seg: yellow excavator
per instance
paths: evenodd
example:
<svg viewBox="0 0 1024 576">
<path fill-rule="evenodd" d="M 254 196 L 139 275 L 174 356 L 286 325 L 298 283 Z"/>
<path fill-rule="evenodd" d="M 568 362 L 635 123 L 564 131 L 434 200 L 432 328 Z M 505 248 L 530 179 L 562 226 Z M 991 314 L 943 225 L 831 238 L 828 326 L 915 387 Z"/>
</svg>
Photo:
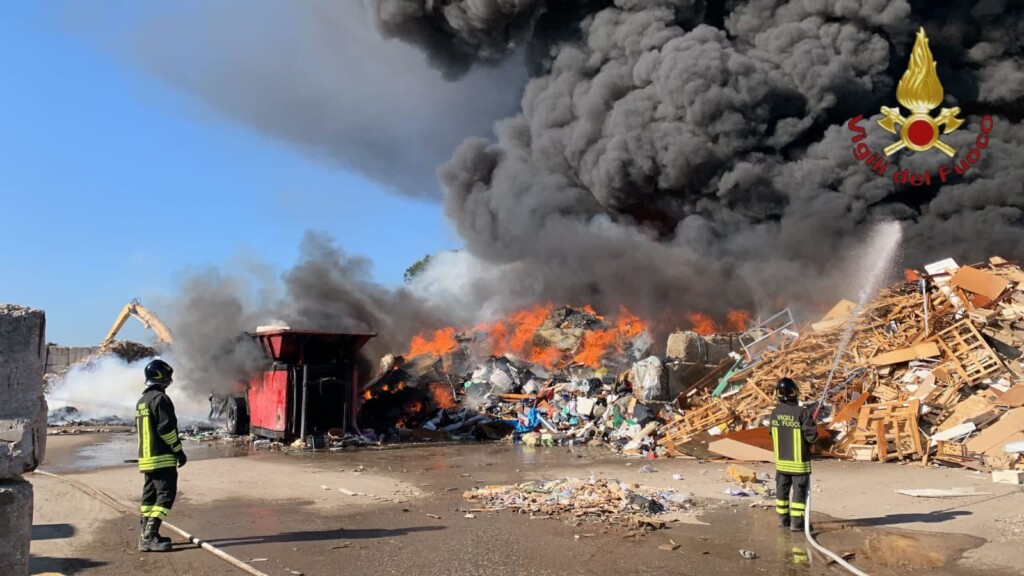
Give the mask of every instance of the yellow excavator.
<svg viewBox="0 0 1024 576">
<path fill-rule="evenodd" d="M 114 323 L 103 342 L 104 345 L 114 340 L 116 336 L 127 320 L 131 316 L 137 319 L 147 328 L 153 331 L 157 336 L 160 342 L 165 345 L 172 345 L 172 338 L 171 333 L 167 326 L 151 311 L 144 307 L 137 298 L 130 301 L 119 313 Z"/>
</svg>

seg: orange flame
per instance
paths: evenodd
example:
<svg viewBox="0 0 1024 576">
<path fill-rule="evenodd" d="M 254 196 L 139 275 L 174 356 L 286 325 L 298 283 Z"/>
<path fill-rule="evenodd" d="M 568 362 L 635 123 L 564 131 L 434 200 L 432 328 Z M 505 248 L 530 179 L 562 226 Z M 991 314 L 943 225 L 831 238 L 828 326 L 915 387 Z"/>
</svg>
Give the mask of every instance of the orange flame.
<svg viewBox="0 0 1024 576">
<path fill-rule="evenodd" d="M 573 362 L 593 368 L 600 368 L 601 364 L 601 359 L 611 350 L 617 339 L 617 334 L 613 329 L 607 330 L 598 330 L 587 332 L 584 336 L 581 349 L 573 358 Z"/>
<path fill-rule="evenodd" d="M 424 336 L 422 333 L 414 337 L 410 343 L 410 348 L 406 356 L 410 358 L 425 354 L 431 354 L 440 357 L 454 351 L 457 347 L 454 328 L 449 327 L 440 330 L 436 330 L 431 337 Z"/>
<path fill-rule="evenodd" d="M 749 312 L 742 310 L 729 310 L 726 316 L 726 327 L 733 332 L 742 332 L 746 331 L 749 325 L 751 316 Z"/>
<path fill-rule="evenodd" d="M 456 407 L 457 405 L 451 386 L 443 381 L 430 384 L 429 388 L 432 396 L 437 407 L 446 409 Z"/>
<path fill-rule="evenodd" d="M 691 325 L 691 329 L 696 333 L 703 336 L 714 334 L 719 331 L 718 327 L 710 317 L 704 314 L 697 312 L 693 312 L 688 315 L 688 320 Z"/>
<path fill-rule="evenodd" d="M 904 270 L 904 277 L 907 282 L 911 282 L 918 281 L 920 277 L 919 273 L 912 269 L 908 268 Z"/>
<path fill-rule="evenodd" d="M 550 315 L 554 307 L 549 304 L 518 310 L 493 323 L 476 325 L 472 331 L 487 333 L 486 349 L 474 351 L 497 356 L 512 355 L 551 370 L 557 369 L 569 361 L 595 368 L 600 367 L 602 358 L 621 351 L 625 345 L 648 329 L 648 324 L 624 308 L 620 308 L 614 323 L 609 328 L 586 332 L 578 349 L 565 354 L 555 347 L 534 344 L 534 336 Z M 442 356 L 458 349 L 454 328 L 446 328 L 429 335 L 420 334 L 412 340 L 408 356 L 427 354 Z M 590 305 L 579 308 L 607 323 L 607 319 L 596 313 Z"/>
</svg>

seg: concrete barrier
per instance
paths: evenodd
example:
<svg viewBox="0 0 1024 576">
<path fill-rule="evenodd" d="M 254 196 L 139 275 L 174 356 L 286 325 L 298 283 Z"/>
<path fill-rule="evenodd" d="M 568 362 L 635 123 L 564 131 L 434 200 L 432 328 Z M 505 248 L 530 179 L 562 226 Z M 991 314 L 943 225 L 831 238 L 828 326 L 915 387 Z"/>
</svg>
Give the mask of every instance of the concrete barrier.
<svg viewBox="0 0 1024 576">
<path fill-rule="evenodd" d="M 43 311 L 11 305 L 0 305 L 0 479 L 10 478 L 34 470 L 43 459 L 45 452 L 47 407 L 43 392 L 43 372 L 45 360 L 45 316 Z"/>
<path fill-rule="evenodd" d="M 22 474 L 34 470 L 45 456 L 47 406 L 43 393 L 43 377 L 46 358 L 45 333 L 45 315 L 43 311 L 12 305 L 0 305 L 0 575 L 27 576 L 33 512 L 33 494 L 31 485 L 20 478 Z"/>
<path fill-rule="evenodd" d="M 33 517 L 33 489 L 30 483 L 21 479 L 0 480 L 0 574 L 14 576 L 29 575 L 30 548 Z"/>
</svg>

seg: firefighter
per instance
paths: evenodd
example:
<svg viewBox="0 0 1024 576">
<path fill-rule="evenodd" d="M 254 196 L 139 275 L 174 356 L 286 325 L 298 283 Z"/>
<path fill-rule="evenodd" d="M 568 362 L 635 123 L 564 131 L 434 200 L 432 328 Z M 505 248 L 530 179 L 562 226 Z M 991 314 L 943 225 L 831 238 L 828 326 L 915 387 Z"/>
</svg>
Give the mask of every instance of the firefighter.
<svg viewBox="0 0 1024 576">
<path fill-rule="evenodd" d="M 779 527 L 788 527 L 793 531 L 802 531 L 804 527 L 804 518 L 811 473 L 810 448 L 818 439 L 817 426 L 809 410 L 799 405 L 799 389 L 792 379 L 786 377 L 779 380 L 776 386 L 776 392 L 780 402 L 771 414 L 771 431 L 776 469 L 776 510 L 779 516 Z"/>
<path fill-rule="evenodd" d="M 139 442 L 139 468 L 145 477 L 140 511 L 142 531 L 138 545 L 139 551 L 170 551 L 171 539 L 159 535 L 160 525 L 170 510 L 176 497 L 178 473 L 177 469 L 185 465 L 187 461 L 177 430 L 177 422 L 173 403 L 166 394 L 166 387 L 172 383 L 173 368 L 163 360 L 155 359 L 145 367 L 146 389 L 137 404 L 136 420 Z"/>
</svg>

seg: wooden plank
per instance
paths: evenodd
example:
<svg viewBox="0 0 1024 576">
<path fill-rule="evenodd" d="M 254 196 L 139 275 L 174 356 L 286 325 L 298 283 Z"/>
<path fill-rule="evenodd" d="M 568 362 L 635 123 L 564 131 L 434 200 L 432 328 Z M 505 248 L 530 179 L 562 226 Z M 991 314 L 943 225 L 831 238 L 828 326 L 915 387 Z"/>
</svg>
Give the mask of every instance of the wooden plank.
<svg viewBox="0 0 1024 576">
<path fill-rule="evenodd" d="M 1024 384 L 1020 384 L 1013 386 L 1000 396 L 993 404 L 1001 406 L 1006 406 L 1010 408 L 1018 408 L 1024 406 Z"/>
<path fill-rule="evenodd" d="M 1016 408 L 1004 415 L 999 421 L 983 431 L 966 443 L 967 449 L 972 452 L 984 453 L 997 446 L 1002 442 L 1024 430 L 1024 408 Z"/>
<path fill-rule="evenodd" d="M 951 284 L 965 290 L 985 297 L 991 300 L 997 299 L 1010 284 L 1009 280 L 993 274 L 968 266 L 962 266 L 953 276 L 950 280 Z"/>
<path fill-rule="evenodd" d="M 867 393 L 861 393 L 856 399 L 848 404 L 833 417 L 833 423 L 847 422 L 857 416 L 870 395 Z"/>
<path fill-rule="evenodd" d="M 937 342 L 926 342 L 918 345 L 881 354 L 870 359 L 870 363 L 877 366 L 882 366 L 907 362 L 918 359 L 931 358 L 940 356 L 940 351 Z"/>
<path fill-rule="evenodd" d="M 942 423 L 938 428 L 936 432 L 941 432 L 957 426 L 969 420 L 986 412 L 992 408 L 991 403 L 979 395 L 975 395 L 968 398 L 954 407 L 952 413 Z"/>
<path fill-rule="evenodd" d="M 723 439 L 712 442 L 707 446 L 710 451 L 730 459 L 742 461 L 749 461 L 774 462 L 774 456 L 772 450 L 768 450 L 729 438 L 723 438 Z"/>
</svg>

